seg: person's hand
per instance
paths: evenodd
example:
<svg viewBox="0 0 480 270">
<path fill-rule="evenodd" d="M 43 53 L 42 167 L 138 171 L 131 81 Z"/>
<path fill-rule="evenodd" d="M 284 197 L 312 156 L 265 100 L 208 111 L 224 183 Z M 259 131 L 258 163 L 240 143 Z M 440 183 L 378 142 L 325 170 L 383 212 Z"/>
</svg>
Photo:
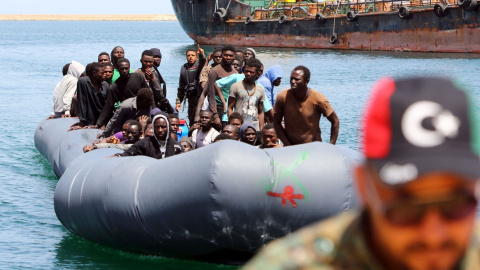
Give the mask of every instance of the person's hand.
<svg viewBox="0 0 480 270">
<path fill-rule="evenodd" d="M 103 124 L 100 128 L 101 130 L 105 130 L 106 126 L 104 125 Z"/>
<path fill-rule="evenodd" d="M 201 45 L 197 44 L 198 46 L 197 54 L 200 55 L 204 55 L 204 50 L 199 46 Z"/>
<path fill-rule="evenodd" d="M 147 115 L 143 115 L 139 117 L 139 121 L 142 126 L 142 129 L 144 129 L 149 118 Z"/>
<path fill-rule="evenodd" d="M 66 131 L 68 132 L 74 130 L 81 129 L 83 128 L 79 126 L 80 122 L 78 122 L 76 123 L 71 125 L 70 127 L 71 128 Z"/>
<path fill-rule="evenodd" d="M 202 126 L 198 123 L 194 123 L 192 126 L 193 129 L 200 129 L 201 127 Z"/>
<path fill-rule="evenodd" d="M 54 117 L 56 116 L 52 115 L 48 117 L 47 120 L 54 119 L 56 118 Z"/>
<path fill-rule="evenodd" d="M 213 59 L 213 53 L 211 53 L 208 55 L 207 62 L 207 63 Z"/>
<path fill-rule="evenodd" d="M 61 118 L 67 118 L 71 117 L 70 114 L 65 114 L 61 115 Z"/>
<path fill-rule="evenodd" d="M 213 120 L 213 124 L 216 128 L 217 130 L 221 130 L 222 126 L 221 119 L 217 116 L 219 115 L 215 115 L 215 118 Z"/>
<path fill-rule="evenodd" d="M 154 79 L 154 75 L 151 69 L 146 69 L 145 72 L 145 76 L 147 80 L 152 81 Z"/>
<path fill-rule="evenodd" d="M 115 144 L 121 143 L 120 142 L 120 141 L 117 137 L 113 136 L 112 136 L 108 139 L 110 139 L 110 143 Z"/>
<path fill-rule="evenodd" d="M 91 151 L 95 149 L 95 146 L 93 145 L 85 145 L 83 148 L 84 153 Z"/>
<path fill-rule="evenodd" d="M 176 104 L 175 109 L 178 113 L 181 108 L 181 104 L 179 103 L 180 104 Z"/>
</svg>

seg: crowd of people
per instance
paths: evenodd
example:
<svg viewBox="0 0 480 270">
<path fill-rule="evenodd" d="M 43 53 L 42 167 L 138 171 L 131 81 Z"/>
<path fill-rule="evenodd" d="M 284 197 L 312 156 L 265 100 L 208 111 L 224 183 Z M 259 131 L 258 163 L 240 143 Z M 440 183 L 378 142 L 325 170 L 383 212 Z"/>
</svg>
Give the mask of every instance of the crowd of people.
<svg viewBox="0 0 480 270">
<path fill-rule="evenodd" d="M 160 49 L 154 48 L 143 51 L 140 57 L 141 67 L 134 71 L 122 47 L 116 46 L 110 53 L 100 52 L 97 61 L 84 66 L 74 60 L 63 67 L 64 76 L 55 89 L 54 93 L 51 118 L 78 117 L 79 121 L 69 129 L 97 128 L 103 130 L 97 141 L 84 147 L 84 153 L 101 148 L 116 148 L 124 151 L 120 156 L 146 155 L 155 158 L 164 158 L 203 147 L 218 141 L 227 139 L 240 141 L 262 149 L 286 146 L 322 140 L 319 122 L 322 115 L 331 122 L 331 134 L 329 142 L 335 144 L 338 136 L 339 122 L 337 115 L 325 96 L 309 87 L 310 71 L 306 66 L 296 66 L 290 76 L 290 88 L 276 95 L 275 87 L 280 85 L 284 70 L 276 64 L 264 71 L 264 67 L 253 48 L 238 50 L 231 45 L 218 46 L 207 57 L 200 45 L 185 52 L 186 63 L 181 65 L 175 106 L 166 98 L 167 90 L 166 83 L 160 72 L 162 56 Z M 188 139 L 179 131 L 178 111 L 187 108 L 188 122 Z"/>
<path fill-rule="evenodd" d="M 306 228 L 269 244 L 245 265 L 245 269 L 454 269 L 480 269 L 480 232 L 476 219 L 480 173 L 479 159 L 480 141 L 475 109 L 465 92 L 456 83 L 444 78 L 419 78 L 396 79 L 381 79 L 375 86 L 362 123 L 362 150 L 365 158 L 354 170 L 355 182 L 361 202 L 361 206 Z M 98 62 L 90 63 L 85 67 L 74 60 L 63 68 L 64 76 L 55 89 L 51 118 L 78 116 L 79 122 L 70 129 L 99 128 L 103 130 L 98 140 L 84 147 L 85 152 L 100 148 L 114 147 L 124 151 L 116 157 L 143 155 L 159 159 L 194 150 L 222 140 L 237 140 L 263 149 L 294 145 L 322 140 L 319 122 L 322 115 L 331 122 L 330 143 L 335 144 L 338 136 L 339 122 L 337 115 L 325 96 L 309 87 L 310 71 L 306 66 L 296 66 L 289 76 L 290 88 L 275 95 L 274 87 L 279 85 L 283 77 L 281 66 L 271 66 L 266 72 L 254 49 L 237 50 L 231 45 L 216 48 L 207 58 L 200 46 L 186 51 L 186 62 L 181 68 L 175 109 L 166 98 L 166 85 L 159 70 L 162 56 L 159 49 L 145 50 L 141 56 L 141 68 L 133 72 L 121 46 L 115 47 L 111 54 L 99 53 Z M 188 102 L 189 135 L 179 137 L 180 120 L 176 112 L 185 107 Z"/>
</svg>

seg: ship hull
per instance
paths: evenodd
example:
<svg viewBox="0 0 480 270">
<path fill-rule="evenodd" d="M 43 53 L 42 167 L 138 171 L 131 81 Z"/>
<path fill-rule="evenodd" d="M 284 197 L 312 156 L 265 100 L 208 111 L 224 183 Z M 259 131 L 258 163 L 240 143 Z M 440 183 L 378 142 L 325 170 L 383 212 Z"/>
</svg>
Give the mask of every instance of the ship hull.
<svg viewBox="0 0 480 270">
<path fill-rule="evenodd" d="M 220 24 L 213 21 L 215 1 L 205 0 L 193 4 L 186 0 L 171 0 L 178 19 L 186 33 L 196 42 L 209 45 L 228 44 L 239 46 L 270 47 L 285 47 L 331 49 L 360 50 L 402 51 L 480 53 L 480 32 L 479 11 L 466 11 L 456 6 L 448 9 L 444 17 L 437 17 L 432 8 L 413 10 L 408 19 L 400 19 L 397 12 L 367 13 L 358 15 L 355 21 L 347 21 L 345 14 L 328 18 L 323 22 L 319 22 L 312 18 L 291 18 L 280 25 L 277 19 L 265 20 L 254 20 L 247 25 L 243 19 L 230 19 Z M 330 41 L 334 32 L 337 36 L 337 42 L 333 44 Z M 219 6 L 225 6 L 229 3 L 223 3 L 219 0 Z"/>
</svg>

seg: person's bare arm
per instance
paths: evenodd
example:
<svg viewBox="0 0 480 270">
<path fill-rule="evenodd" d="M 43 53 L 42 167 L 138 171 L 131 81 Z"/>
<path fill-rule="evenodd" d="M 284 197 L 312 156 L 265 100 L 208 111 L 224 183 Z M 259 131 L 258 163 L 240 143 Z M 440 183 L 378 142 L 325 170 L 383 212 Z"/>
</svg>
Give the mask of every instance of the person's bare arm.
<svg viewBox="0 0 480 270">
<path fill-rule="evenodd" d="M 264 112 L 265 118 L 266 123 L 273 123 L 274 115 L 274 110 L 273 108 L 267 112 Z"/>
<path fill-rule="evenodd" d="M 205 99 L 208 93 L 207 84 L 207 82 L 205 82 L 201 84 L 202 88 L 202 92 L 200 96 L 198 101 L 196 110 L 195 115 L 194 121 L 197 122 L 201 119 L 200 118 L 199 115 L 203 105 Z"/>
<path fill-rule="evenodd" d="M 263 102 L 258 102 L 258 112 L 259 128 L 261 130 L 263 130 L 264 124 L 264 115 L 263 106 Z"/>
<path fill-rule="evenodd" d="M 216 81 L 217 77 L 217 73 L 212 70 L 209 75 L 207 83 L 207 88 L 208 98 L 210 105 L 210 109 L 214 114 L 217 113 L 217 109 L 215 97 L 215 90 L 214 85 Z"/>
<path fill-rule="evenodd" d="M 282 125 L 282 121 L 284 114 L 283 116 L 283 111 L 279 111 L 278 109 L 274 115 L 274 118 L 273 123 L 278 139 L 279 139 L 283 142 L 284 146 L 288 146 L 292 144 L 290 142 L 288 139 L 284 128 Z"/>
<path fill-rule="evenodd" d="M 236 102 L 236 98 L 230 96 L 228 99 L 228 115 L 226 116 L 230 117 L 230 116 L 233 112 Z"/>
<path fill-rule="evenodd" d="M 224 107 L 225 110 L 227 107 L 228 106 L 226 101 L 224 97 L 222 92 L 216 83 L 214 84 L 215 90 L 221 101 Z"/>
<path fill-rule="evenodd" d="M 331 130 L 330 143 L 332 144 L 336 144 L 339 132 L 339 121 L 338 117 L 335 112 L 334 110 L 327 118 L 330 121 L 331 125 Z"/>
</svg>

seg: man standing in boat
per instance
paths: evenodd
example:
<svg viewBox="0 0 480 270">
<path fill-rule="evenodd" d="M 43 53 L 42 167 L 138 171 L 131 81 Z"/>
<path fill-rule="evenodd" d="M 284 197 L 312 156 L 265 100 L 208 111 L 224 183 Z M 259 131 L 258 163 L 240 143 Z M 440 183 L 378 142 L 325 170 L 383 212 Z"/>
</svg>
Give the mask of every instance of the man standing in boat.
<svg viewBox="0 0 480 270">
<path fill-rule="evenodd" d="M 339 131 L 339 120 L 334 110 L 325 96 L 318 92 L 308 87 L 310 76 L 310 70 L 303 66 L 297 66 L 291 73 L 290 81 L 291 89 L 285 90 L 280 92 L 277 97 L 274 108 L 275 112 L 273 121 L 278 138 L 282 141 L 285 146 L 307 143 L 315 141 L 322 141 L 319 122 L 322 115 L 330 121 L 331 127 L 330 143 L 335 145 Z M 285 127 L 281 124 L 283 119 Z"/>
<path fill-rule="evenodd" d="M 220 79 L 224 78 L 237 73 L 232 65 L 235 55 L 235 49 L 232 45 L 227 45 L 222 48 L 222 60 L 221 64 L 217 66 L 210 71 L 207 84 L 208 90 L 208 97 L 210 108 L 213 113 L 214 120 L 213 121 L 215 128 L 221 130 L 222 125 L 221 121 L 222 117 L 225 112 L 225 109 L 222 103 L 217 103 L 216 98 L 216 93 L 215 82 Z"/>
<path fill-rule="evenodd" d="M 264 125 L 264 108 L 265 94 L 262 86 L 256 82 L 258 71 L 261 66 L 261 62 L 257 59 L 251 58 L 246 61 L 244 72 L 244 79 L 233 84 L 231 86 L 229 90 L 228 103 L 228 115 L 232 114 L 234 110 L 240 113 L 246 122 L 250 122 L 255 126 L 257 130 L 262 130 Z"/>
<path fill-rule="evenodd" d="M 142 52 L 140 61 L 142 65 L 142 67 L 136 70 L 134 73 L 138 73 L 143 75 L 146 83 L 148 84 L 149 88 L 153 91 L 155 100 L 155 105 L 163 111 L 170 113 L 174 112 L 173 108 L 170 104 L 167 98 L 163 95 L 163 91 L 160 87 L 160 83 L 154 75 L 152 69 L 154 62 L 154 56 L 153 52 L 149 50 L 146 50 Z"/>
<path fill-rule="evenodd" d="M 201 110 L 209 110 L 209 103 L 207 98 L 208 94 L 207 81 L 208 83 L 208 77 L 211 69 L 220 64 L 222 60 L 222 53 L 221 48 L 216 48 L 209 56 L 206 63 L 207 66 L 204 67 L 199 78 L 199 82 L 201 87 L 202 92 L 198 100 L 197 108 L 195 114 L 195 118 L 194 122 L 199 122 L 199 115 Z M 213 60 L 212 64 L 208 66 L 209 60 Z"/>
<path fill-rule="evenodd" d="M 364 209 L 352 210 L 299 231 L 268 246 L 244 268 L 247 269 L 342 269 L 346 270 L 361 269 L 395 270 L 400 269 L 420 270 L 431 269 L 441 270 L 454 269 L 459 270 L 480 269 L 480 235 L 476 215 L 480 170 L 479 157 L 480 143 L 475 109 L 466 93 L 449 80 L 437 78 L 415 78 L 396 80 L 386 78 L 375 84 L 363 123 L 363 151 L 366 158 L 362 165 L 355 169 L 356 184 Z"/>
<path fill-rule="evenodd" d="M 193 126 L 195 115 L 199 97 L 202 91 L 200 87 L 199 80 L 200 74 L 205 64 L 206 60 L 203 49 L 202 49 L 199 44 L 196 52 L 194 49 L 188 49 L 186 52 L 187 63 L 186 63 L 181 67 L 179 79 L 179 85 L 177 93 L 176 106 L 175 108 L 178 112 L 181 108 L 181 104 L 184 100 L 188 100 L 188 111 L 189 125 Z M 198 56 L 199 60 L 197 61 Z"/>
<path fill-rule="evenodd" d="M 166 83 L 161 74 L 159 71 L 159 69 L 162 59 L 162 55 L 160 49 L 156 48 L 153 48 L 149 50 L 152 51 L 154 59 L 152 70 L 156 79 L 159 83 L 162 88 L 162 92 L 164 97 L 167 97 L 167 94 Z"/>
</svg>

